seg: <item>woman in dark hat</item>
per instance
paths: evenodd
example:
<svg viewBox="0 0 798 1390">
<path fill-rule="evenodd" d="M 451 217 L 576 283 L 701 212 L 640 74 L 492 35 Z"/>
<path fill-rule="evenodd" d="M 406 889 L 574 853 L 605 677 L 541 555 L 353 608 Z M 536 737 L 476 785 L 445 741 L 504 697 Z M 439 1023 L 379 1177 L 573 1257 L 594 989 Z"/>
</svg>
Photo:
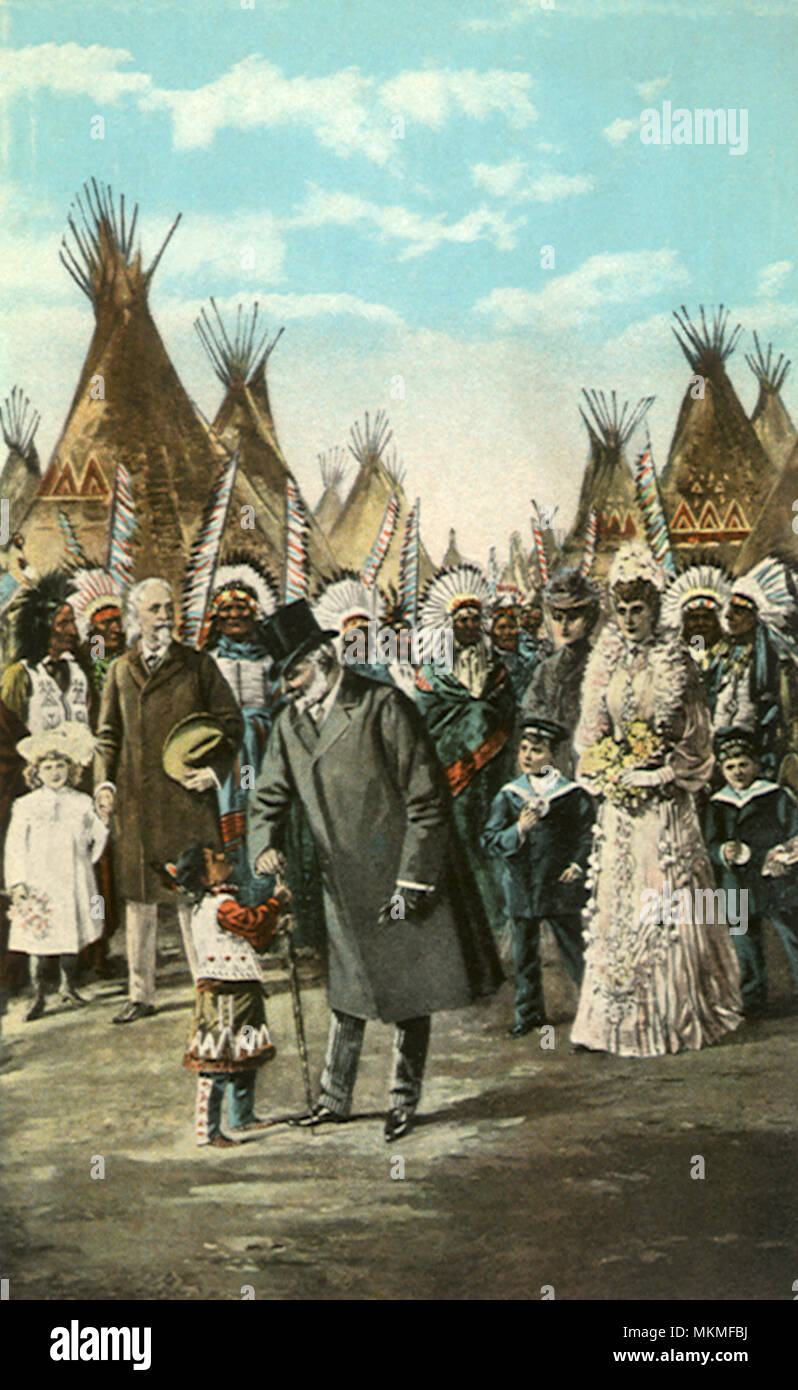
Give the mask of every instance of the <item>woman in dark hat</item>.
<svg viewBox="0 0 798 1390">
<path fill-rule="evenodd" d="M 574 567 L 555 574 L 544 588 L 543 595 L 555 650 L 541 660 L 534 672 L 521 704 L 522 717 L 535 716 L 548 717 L 566 729 L 567 737 L 561 741 L 555 755 L 555 763 L 567 775 L 572 775 L 574 763 L 571 739 L 579 719 L 582 681 L 591 649 L 590 637 L 600 614 L 599 596 L 595 586 Z"/>
</svg>

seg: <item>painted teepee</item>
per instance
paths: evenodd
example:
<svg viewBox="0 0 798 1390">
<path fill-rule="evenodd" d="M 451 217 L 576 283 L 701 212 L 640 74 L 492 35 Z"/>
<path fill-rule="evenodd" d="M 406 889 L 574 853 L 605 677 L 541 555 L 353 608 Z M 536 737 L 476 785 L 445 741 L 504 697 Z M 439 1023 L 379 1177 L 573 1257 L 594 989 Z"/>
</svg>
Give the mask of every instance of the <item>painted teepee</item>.
<svg viewBox="0 0 798 1390">
<path fill-rule="evenodd" d="M 392 432 L 384 412 L 379 410 L 372 421 L 366 412 L 364 426 L 357 422 L 352 428 L 349 448 L 358 466 L 358 471 L 339 516 L 330 533 L 330 541 L 343 567 L 359 572 L 380 533 L 391 496 L 397 496 L 398 505 L 393 532 L 380 568 L 380 586 L 399 585 L 402 542 L 408 513 L 411 507 L 404 489 L 404 470 L 394 449 L 388 453 Z M 424 584 L 433 576 L 434 569 L 424 545 L 419 541 L 419 583 Z"/>
<path fill-rule="evenodd" d="M 582 566 L 587 538 L 591 537 L 591 578 L 600 580 L 605 576 L 613 556 L 622 543 L 636 539 L 645 539 L 646 528 L 627 453 L 627 447 L 633 434 L 641 424 L 653 401 L 652 397 L 642 398 L 633 408 L 627 400 L 619 405 L 616 394 L 583 389 L 584 408 L 580 406 L 580 414 L 588 432 L 590 453 L 582 484 L 575 521 L 562 546 L 562 563 L 568 566 Z"/>
<path fill-rule="evenodd" d="M 339 517 L 343 507 L 343 499 L 340 491 L 346 472 L 346 460 L 345 451 L 339 445 L 318 455 L 318 460 L 323 486 L 323 492 L 314 510 L 314 516 L 325 535 L 329 534 Z"/>
<path fill-rule="evenodd" d="M 699 325 L 692 323 L 684 307 L 674 314 L 678 327 L 672 329 L 693 373 L 681 406 L 662 479 L 662 499 L 672 545 L 682 567 L 698 557 L 733 568 L 774 479 L 774 467 L 742 405 L 725 368 L 735 348 L 741 329 L 739 325 L 729 332 L 727 311 L 721 305 L 709 323 L 702 306 Z"/>
<path fill-rule="evenodd" d="M 209 431 L 229 450 L 238 449 L 239 461 L 222 542 L 223 552 L 245 543 L 284 589 L 287 563 L 287 494 L 291 491 L 291 505 L 298 505 L 304 513 L 308 577 L 318 579 L 330 576 L 337 568 L 330 545 L 316 519 L 310 513 L 280 447 L 272 413 L 266 376 L 268 360 L 283 330 L 271 339 L 260 323 L 258 302 L 249 311 L 238 305 L 234 325 L 226 326 L 214 300 L 210 299 L 211 313 L 203 309 L 194 325 L 212 368 L 226 391 Z"/>
<path fill-rule="evenodd" d="M 7 549 L 11 538 L 15 534 L 31 503 L 41 480 L 39 460 L 34 441 L 40 418 L 21 389 L 15 386 L 0 408 L 0 426 L 8 452 L 0 477 L 0 496 L 8 505 L 8 541 L 0 549 Z"/>
<path fill-rule="evenodd" d="M 774 465 L 779 469 L 784 465 L 798 437 L 795 426 L 783 401 L 781 391 L 792 364 L 782 353 L 775 358 L 772 344 L 768 343 L 765 352 L 754 330 L 755 352 L 746 355 L 746 362 L 758 382 L 759 390 L 757 401 L 751 417 L 751 422 L 761 443 Z"/>
<path fill-rule="evenodd" d="M 138 525 L 131 545 L 135 578 L 158 573 L 180 586 L 185 559 L 208 492 L 223 463 L 223 452 L 214 448 L 196 415 L 167 352 L 151 314 L 148 299 L 154 272 L 181 217 L 176 218 L 151 264 L 145 269 L 135 240 L 138 206 L 128 218 L 124 196 L 117 203 L 110 188 L 91 180 L 72 207 L 61 251 L 62 264 L 94 307 L 95 328 L 67 419 L 23 525 L 27 557 L 38 570 L 48 569 L 65 558 L 63 513 L 86 554 L 95 562 L 104 553 L 118 464 L 127 469 Z"/>
</svg>

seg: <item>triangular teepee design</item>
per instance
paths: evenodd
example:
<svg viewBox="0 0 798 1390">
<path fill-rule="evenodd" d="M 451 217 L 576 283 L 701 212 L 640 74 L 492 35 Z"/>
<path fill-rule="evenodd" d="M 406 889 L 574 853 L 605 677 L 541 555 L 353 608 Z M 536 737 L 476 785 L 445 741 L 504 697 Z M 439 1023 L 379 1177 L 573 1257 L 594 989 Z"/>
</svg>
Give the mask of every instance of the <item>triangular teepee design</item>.
<svg viewBox="0 0 798 1390">
<path fill-rule="evenodd" d="M 314 516 L 325 535 L 329 535 L 339 516 L 343 507 L 343 500 L 340 493 L 346 470 L 346 457 L 344 449 L 339 446 L 317 455 L 323 484 L 323 492 L 314 510 Z"/>
<path fill-rule="evenodd" d="M 614 391 L 608 396 L 603 392 L 583 390 L 585 409 L 580 406 L 580 413 L 588 431 L 590 443 L 590 455 L 584 476 L 575 521 L 562 547 L 564 564 L 580 565 L 583 558 L 585 537 L 591 524 L 591 510 L 595 515 L 595 548 L 591 571 L 592 579 L 603 579 L 614 554 L 621 544 L 631 539 L 646 539 L 646 530 L 631 470 L 625 454 L 625 446 L 644 418 L 652 402 L 652 397 L 643 398 L 633 407 L 626 401 L 620 406 Z"/>
<path fill-rule="evenodd" d="M 726 371 L 726 364 L 735 347 L 741 328 L 728 329 L 728 311 L 721 305 L 709 323 L 702 306 L 699 326 L 691 321 L 684 307 L 674 314 L 678 327 L 672 328 L 693 374 L 683 399 L 661 482 L 663 505 L 676 555 L 683 564 L 691 563 L 698 545 L 708 561 L 733 567 L 746 531 L 726 527 L 725 520 L 734 502 L 750 526 L 774 480 L 774 467 L 743 408 Z M 685 502 L 695 523 L 694 529 L 685 528 Z"/>
<path fill-rule="evenodd" d="M 0 497 L 8 502 L 9 539 L 14 534 L 28 509 L 41 480 L 38 456 L 34 441 L 40 418 L 20 388 L 15 386 L 0 408 L 0 426 L 8 453 L 0 475 Z"/>
<path fill-rule="evenodd" d="M 391 494 L 396 493 L 399 500 L 395 528 L 380 571 L 380 587 L 399 584 L 402 540 L 410 506 L 403 487 L 404 471 L 394 450 L 390 456 L 387 451 L 392 432 L 384 412 L 379 410 L 372 421 L 366 412 L 364 426 L 357 422 L 352 428 L 349 448 L 358 465 L 358 471 L 339 516 L 330 533 L 330 539 L 342 566 L 359 572 L 377 537 Z M 435 572 L 426 549 L 420 541 L 419 546 L 419 583 L 424 584 Z"/>
<path fill-rule="evenodd" d="M 783 559 L 789 559 L 798 565 L 798 537 L 793 528 L 798 512 L 794 505 L 798 497 L 798 442 L 796 442 L 788 458 L 759 511 L 756 521 L 738 551 L 738 557 L 734 568 L 737 574 L 747 573 L 752 567 L 768 556 L 776 556 Z"/>
<path fill-rule="evenodd" d="M 105 548 L 117 466 L 122 463 L 128 471 L 138 524 L 132 544 L 135 578 L 158 573 L 180 586 L 184 562 L 206 495 L 223 461 L 223 452 L 212 445 L 195 414 L 150 314 L 148 295 L 154 272 L 180 218 L 175 220 L 149 268 L 143 269 L 140 250 L 134 248 L 138 207 L 127 219 L 124 195 L 117 204 L 110 188 L 91 180 L 71 209 L 61 251 L 61 262 L 95 309 L 95 329 L 69 413 L 46 473 L 22 526 L 28 559 L 40 570 L 53 567 L 64 553 L 58 510 L 64 509 L 86 554 L 100 556 Z"/>
<path fill-rule="evenodd" d="M 210 302 L 212 315 L 203 309 L 194 325 L 214 371 L 226 391 L 209 432 L 229 450 L 239 449 L 239 464 L 222 542 L 223 548 L 240 547 L 242 540 L 257 558 L 261 558 L 280 586 L 284 584 L 286 560 L 286 484 L 291 478 L 307 516 L 307 557 L 310 577 L 326 577 L 338 568 L 327 538 L 305 504 L 298 485 L 282 453 L 277 437 L 269 399 L 266 377 L 267 362 L 283 330 L 270 339 L 260 324 L 257 301 L 250 312 L 238 305 L 234 329 L 229 332 L 213 298 Z"/>
<path fill-rule="evenodd" d="M 781 389 L 792 365 L 782 353 L 774 360 L 773 344 L 768 343 L 765 353 L 754 330 L 755 352 L 746 356 L 746 362 L 759 383 L 759 395 L 750 420 L 766 452 L 776 467 L 781 470 L 798 437 L 795 426 L 782 400 Z"/>
</svg>

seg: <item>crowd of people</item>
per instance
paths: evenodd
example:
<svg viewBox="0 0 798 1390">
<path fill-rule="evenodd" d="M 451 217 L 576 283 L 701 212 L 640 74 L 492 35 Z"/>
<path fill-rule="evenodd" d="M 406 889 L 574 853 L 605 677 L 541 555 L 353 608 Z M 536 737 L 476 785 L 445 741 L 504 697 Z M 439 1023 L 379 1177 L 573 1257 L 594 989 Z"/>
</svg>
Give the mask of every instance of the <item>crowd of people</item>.
<svg viewBox="0 0 798 1390">
<path fill-rule="evenodd" d="M 472 563 L 446 568 L 427 585 L 418 614 L 419 656 L 409 658 L 410 623 L 394 597 L 350 574 L 326 583 L 314 600 L 280 605 L 273 581 L 251 556 L 218 568 L 198 649 L 176 639 L 179 617 L 169 585 L 155 576 L 123 592 L 104 570 L 56 571 L 29 582 L 14 611 L 14 648 L 0 683 L 1 832 L 4 839 L 3 989 L 17 988 L 28 957 L 32 1022 L 45 1012 L 49 961 L 58 959 L 63 1004 L 81 1008 L 80 970 L 108 971 L 111 936 L 124 921 L 129 997 L 113 1022 L 132 1024 L 156 1012 L 156 930 L 161 905 L 174 903 L 198 999 L 184 1064 L 197 1074 L 197 1142 L 224 1146 L 221 1102 L 227 1087 L 229 1128 L 255 1128 L 254 1070 L 274 1053 L 263 1009 L 259 958 L 290 911 L 302 940 L 326 947 L 331 1023 L 318 1100 L 300 1123 L 340 1123 L 349 1116 L 366 1021 L 374 1017 L 397 1025 L 385 1138 L 407 1132 L 419 1102 L 433 1011 L 463 1007 L 496 991 L 503 977 L 496 944 L 510 930 L 515 991 L 513 1038 L 546 1024 L 539 941 L 547 922 L 580 996 L 570 1042 L 576 1048 L 642 1057 L 712 1044 L 767 1006 L 764 919 L 779 932 L 798 989 L 798 680 L 798 596 L 790 569 L 774 559 L 733 583 L 715 566 L 699 565 L 671 578 L 637 541 L 616 551 L 602 589 L 578 570 L 559 569 L 540 591 L 493 583 Z M 396 639 L 369 645 L 367 661 L 352 638 L 367 631 Z M 744 921 L 723 908 L 730 894 L 747 905 Z"/>
</svg>

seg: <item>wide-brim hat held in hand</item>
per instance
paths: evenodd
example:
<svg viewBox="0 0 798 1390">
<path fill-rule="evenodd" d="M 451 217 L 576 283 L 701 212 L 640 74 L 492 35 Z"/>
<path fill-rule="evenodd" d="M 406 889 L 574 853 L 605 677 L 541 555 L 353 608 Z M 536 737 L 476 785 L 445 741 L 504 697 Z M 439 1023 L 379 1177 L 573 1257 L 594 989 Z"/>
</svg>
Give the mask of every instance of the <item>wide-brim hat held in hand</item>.
<svg viewBox="0 0 798 1390">
<path fill-rule="evenodd" d="M 165 773 L 181 784 L 187 774 L 207 765 L 210 759 L 220 746 L 230 742 L 223 726 L 212 714 L 198 711 L 175 724 L 168 734 L 163 746 L 162 763 Z"/>
</svg>

